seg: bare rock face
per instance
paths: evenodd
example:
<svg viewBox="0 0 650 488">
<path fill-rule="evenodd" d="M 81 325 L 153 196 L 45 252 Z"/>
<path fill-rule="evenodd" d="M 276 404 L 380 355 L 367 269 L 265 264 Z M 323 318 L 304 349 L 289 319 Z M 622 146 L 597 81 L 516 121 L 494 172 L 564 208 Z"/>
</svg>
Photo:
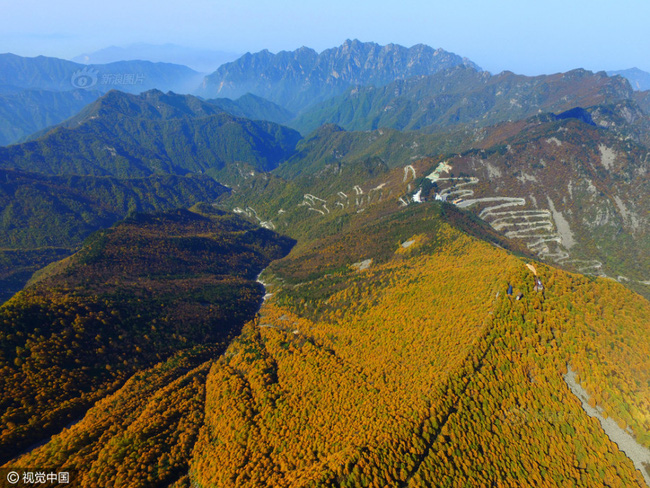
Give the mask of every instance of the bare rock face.
<svg viewBox="0 0 650 488">
<path fill-rule="evenodd" d="M 589 124 L 578 118 L 569 118 L 552 121 L 531 118 L 518 134 L 502 143 L 453 157 L 445 162 L 444 175 L 435 175 L 436 192 L 461 200 L 457 206 L 473 210 L 494 228 L 510 238 L 522 240 L 539 258 L 583 273 L 608 276 L 625 282 L 643 294 L 648 291 L 631 285 L 631 281 L 640 286 L 647 280 L 648 233 L 650 229 L 647 217 L 648 201 L 648 174 L 647 149 L 630 139 L 623 139 L 593 123 Z M 494 128 L 488 139 L 496 137 L 496 132 L 508 133 L 510 123 Z"/>
</svg>

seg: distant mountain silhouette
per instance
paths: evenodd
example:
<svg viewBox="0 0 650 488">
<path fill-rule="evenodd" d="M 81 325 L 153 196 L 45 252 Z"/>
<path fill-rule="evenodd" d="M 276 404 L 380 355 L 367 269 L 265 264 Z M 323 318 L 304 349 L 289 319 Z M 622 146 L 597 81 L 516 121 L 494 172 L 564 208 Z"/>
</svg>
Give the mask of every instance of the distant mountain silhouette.
<svg viewBox="0 0 650 488">
<path fill-rule="evenodd" d="M 298 112 L 313 104 L 339 94 L 354 85 L 385 85 L 395 80 L 420 75 L 428 75 L 453 66 L 464 65 L 479 69 L 477 65 L 467 59 L 446 51 L 419 44 L 409 48 L 394 44 L 383 46 L 369 42 L 365 43 L 357 40 L 348 40 L 340 46 L 319 53 L 305 46 L 291 52 L 285 51 L 273 54 L 266 50 L 253 54 L 248 53 L 235 61 L 225 64 L 205 78 L 200 93 L 208 97 L 223 97 L 236 98 L 248 92 L 268 99 L 293 111 Z"/>
<path fill-rule="evenodd" d="M 641 70 L 637 68 L 632 68 L 630 69 L 611 71 L 606 72 L 611 76 L 618 75 L 622 76 L 627 79 L 635 90 L 641 91 L 650 90 L 650 73 Z"/>
<path fill-rule="evenodd" d="M 236 59 L 241 55 L 233 52 L 191 48 L 168 43 L 161 45 L 142 43 L 137 43 L 126 46 L 111 46 L 93 52 L 81 54 L 71 59 L 72 61 L 85 64 L 102 64 L 128 60 L 143 60 L 184 65 L 200 72 L 208 73 L 217 69 L 221 65 Z"/>
</svg>

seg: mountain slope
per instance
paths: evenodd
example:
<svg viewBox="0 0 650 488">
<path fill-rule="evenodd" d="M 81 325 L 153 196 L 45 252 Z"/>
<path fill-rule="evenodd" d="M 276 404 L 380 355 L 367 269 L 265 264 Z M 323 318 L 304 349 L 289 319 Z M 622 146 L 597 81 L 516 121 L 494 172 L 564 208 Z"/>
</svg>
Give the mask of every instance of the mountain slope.
<svg viewBox="0 0 650 488">
<path fill-rule="evenodd" d="M 296 147 L 296 153 L 272 172 L 284 178 L 292 179 L 299 175 L 315 175 L 329 167 L 340 167 L 352 162 L 373 160 L 379 165 L 384 165 L 389 168 L 403 167 L 405 163 L 454 151 L 469 149 L 474 141 L 474 134 L 465 130 L 455 131 L 448 131 L 432 134 L 413 132 L 402 132 L 392 129 L 379 129 L 371 131 L 346 131 L 340 127 L 332 124 L 326 124 L 300 141 Z"/>
<path fill-rule="evenodd" d="M 633 97 L 633 92 L 627 81 L 620 77 L 608 78 L 604 72 L 595 74 L 584 70 L 576 70 L 565 73 L 528 77 L 505 72 L 493 76 L 486 72 L 479 72 L 471 68 L 460 66 L 428 76 L 421 76 L 397 81 L 382 87 L 355 87 L 344 94 L 313 107 L 290 124 L 303 133 L 307 133 L 326 123 L 335 123 L 347 129 L 366 130 L 387 127 L 403 130 L 433 130 L 465 123 L 472 127 L 488 126 L 500 122 L 525 118 L 544 112 L 562 112 L 578 106 L 585 107 Z"/>
<path fill-rule="evenodd" d="M 255 120 L 265 120 L 282 124 L 287 122 L 295 117 L 293 113 L 270 101 L 249 93 L 248 93 L 235 100 L 225 98 L 221 98 L 208 100 L 208 102 L 235 116 L 248 118 Z"/>
<path fill-rule="evenodd" d="M 9 145 L 45 128 L 59 123 L 76 114 L 84 107 L 98 98 L 101 93 L 90 90 L 78 90 L 62 92 L 39 90 L 25 90 L 17 93 L 0 95 L 0 146 Z"/>
<path fill-rule="evenodd" d="M 24 286 L 34 271 L 75 251 L 90 233 L 104 227 L 108 227 L 133 212 L 164 210 L 191 206 L 199 202 L 212 202 L 228 190 L 210 178 L 202 175 L 187 176 L 161 175 L 137 179 L 121 179 L 109 177 L 77 176 L 50 176 L 6 170 L 0 170 L 0 304 L 7 300 Z"/>
<path fill-rule="evenodd" d="M 429 203 L 400 210 L 388 201 L 377 205 L 373 214 L 353 212 L 336 234 L 305 241 L 287 257 L 272 264 L 264 276 L 275 293 L 222 356 L 193 353 L 149 370 L 97 405 L 80 422 L 11 465 L 56 467 L 62 464 L 79 469 L 80 486 L 111 483 L 123 487 L 137 479 L 144 484 L 186 486 L 386 486 L 453 485 L 461 479 L 473 485 L 600 486 L 643 486 L 643 476 L 582 408 L 562 379 L 568 362 L 599 406 L 649 445 L 647 394 L 650 303 L 617 284 L 573 275 L 535 263 L 545 291 L 535 291 L 530 263 L 462 232 L 444 217 L 442 203 Z"/>
<path fill-rule="evenodd" d="M 635 94 L 635 100 L 646 114 L 650 116 L 650 91 L 645 91 L 643 92 L 639 92 Z"/>
<path fill-rule="evenodd" d="M 139 93 L 151 89 L 187 91 L 191 85 L 198 82 L 198 73 L 184 66 L 165 63 L 154 63 L 147 61 L 121 61 L 100 65 L 89 66 L 61 59 L 42 56 L 31 58 L 6 53 L 0 55 L 0 84 L 20 89 L 30 89 L 56 91 L 68 91 L 81 88 L 105 92 L 116 88 L 126 92 Z"/>
<path fill-rule="evenodd" d="M 232 61 L 238 57 L 237 53 L 202 49 L 190 48 L 172 44 L 156 45 L 144 43 L 137 43 L 126 46 L 112 46 L 89 53 L 85 53 L 71 59 L 72 61 L 85 64 L 103 64 L 125 60 L 146 60 L 154 62 L 170 63 L 183 65 L 204 73 L 211 72 L 226 62 Z"/>
<path fill-rule="evenodd" d="M 34 273 L 52 262 L 60 260 L 70 255 L 72 250 L 68 248 L 43 247 L 34 249 L 0 249 L 0 304 L 5 302 L 15 294 L 22 290 Z"/>
<path fill-rule="evenodd" d="M 262 298 L 262 287 L 253 280 L 270 260 L 283 256 L 291 246 L 291 241 L 264 229 L 259 229 L 235 216 L 217 212 L 206 215 L 180 210 L 150 215 L 139 214 L 89 238 L 80 252 L 43 270 L 33 284 L 0 307 L 2 409 L 0 444 L 0 456 L 5 460 L 17 455 L 25 447 L 60 429 L 94 402 L 120 387 L 130 375 L 193 345 L 204 344 L 212 351 L 218 351 L 245 321 L 253 317 Z"/>
<path fill-rule="evenodd" d="M 392 44 L 381 46 L 374 43 L 347 40 L 341 47 L 326 50 L 319 54 L 306 46 L 291 52 L 283 51 L 274 55 L 266 50 L 253 54 L 248 53 L 237 60 L 223 65 L 204 79 L 201 91 L 203 96 L 236 98 L 248 92 L 268 99 L 296 113 L 315 103 L 339 94 L 351 86 L 362 84 L 383 85 L 395 80 L 420 75 L 427 75 L 456 65 L 467 65 L 479 69 L 474 63 L 457 55 L 421 44 L 408 48 Z"/>
<path fill-rule="evenodd" d="M 507 238 L 516 240 L 541 259 L 570 270 L 612 277 L 649 298 L 648 278 L 650 271 L 648 177 L 647 148 L 609 129 L 597 126 L 587 110 L 575 110 L 556 116 L 545 114 L 521 121 L 458 133 L 427 135 L 380 129 L 372 132 L 346 132 L 333 126 L 325 126 L 299 144 L 296 155 L 273 172 L 278 178 L 253 174 L 229 184 L 236 190 L 222 203 L 229 209 L 244 213 L 271 228 L 290 232 L 297 225 L 304 229 L 297 236 L 313 233 L 318 226 L 343 217 L 349 208 L 364 213 L 373 205 L 387 198 L 397 198 L 394 204 L 404 206 L 439 198 L 471 212 Z M 601 124 L 606 118 L 602 107 L 592 113 Z"/>
<path fill-rule="evenodd" d="M 430 197 L 437 192 L 450 200 L 460 198 L 459 206 L 471 209 L 508 237 L 521 239 L 543 259 L 584 272 L 607 275 L 630 283 L 633 288 L 648 295 L 648 289 L 644 287 L 650 273 L 649 222 L 647 216 L 649 201 L 647 149 L 628 140 L 621 141 L 615 134 L 574 119 L 569 118 L 561 121 L 542 121 L 534 119 L 514 136 L 494 145 L 488 140 L 484 141 L 485 150 L 475 150 L 443 160 L 428 181 L 434 184 Z"/>
<path fill-rule="evenodd" d="M 650 90 L 650 73 L 641 70 L 637 68 L 631 68 L 631 69 L 611 71 L 607 71 L 608 75 L 613 76 L 618 75 L 623 77 L 627 79 L 635 90 L 641 91 Z"/>
<path fill-rule="evenodd" d="M 189 207 L 199 202 L 214 201 L 228 189 L 206 176 L 198 175 L 189 176 L 161 175 L 144 178 L 121 179 L 110 177 L 76 176 L 48 176 L 39 174 L 0 170 L 0 248 L 36 248 L 46 246 L 75 248 L 93 231 L 110 226 L 130 213 L 172 209 L 182 207 Z"/>
<path fill-rule="evenodd" d="M 188 172 L 218 171 L 234 161 L 246 162 L 261 170 L 270 170 L 290 155 L 300 137 L 297 132 L 269 122 L 241 119 L 227 114 L 217 107 L 192 96 L 183 96 L 154 90 L 137 96 L 111 91 L 72 118 L 33 141 L 0 149 L 0 167 L 55 174 L 113 175 L 123 177 L 139 177 L 159 173 L 184 174 Z"/>
<path fill-rule="evenodd" d="M 643 107 L 645 101 L 643 95 L 650 92 L 637 92 L 632 99 L 622 100 L 607 104 L 589 107 L 587 110 L 592 121 L 599 126 L 607 129 L 622 139 L 630 139 L 647 147 L 650 147 L 650 111 Z"/>
<path fill-rule="evenodd" d="M 207 417 L 196 452 L 209 453 L 195 461 L 189 475 L 200 484 L 216 476 L 226 484 L 229 477 L 245 472 L 253 484 L 270 475 L 275 486 L 321 484 L 394 486 L 448 484 L 460 479 L 481 487 L 501 482 L 507 486 L 538 485 L 562 486 L 572 482 L 595 487 L 601 482 L 598 456 L 584 446 L 599 446 L 598 453 L 617 459 L 602 466 L 632 466 L 582 411 L 559 375 L 567 360 L 587 372 L 588 336 L 576 339 L 593 327 L 606 336 L 598 339 L 599 344 L 614 339 L 609 329 L 614 312 L 596 320 L 597 307 L 586 290 L 592 285 L 594 294 L 629 311 L 613 323 L 620 328 L 633 309 L 646 311 L 628 324 L 630 330 L 647 335 L 648 302 L 608 282 L 593 283 L 540 266 L 536 270 L 547 287 L 544 294 L 533 292 L 533 275 L 520 261 L 508 259 L 496 248 L 482 247 L 442 228 L 430 228 L 431 210 L 421 206 L 391 221 L 332 237 L 272 265 L 271 271 L 278 279 L 274 304 L 264 308 L 259 328 L 251 330 L 241 339 L 241 346 L 258 348 L 255 358 L 232 346 L 226 365 L 245 374 L 251 387 L 235 400 L 257 413 L 247 419 L 232 410 L 234 398 L 224 387 L 211 397 L 214 415 Z M 632 352 L 616 352 L 615 346 L 598 350 L 602 356 L 593 369 L 626 367 L 612 359 Z M 623 485 L 637 486 L 641 477 L 632 470 L 606 473 Z M 214 386 L 237 381 L 228 367 L 212 372 Z M 634 415 L 641 423 L 633 430 L 647 442 L 647 405 Z M 625 404 L 643 406 L 643 391 L 632 388 Z M 273 365 L 277 383 L 257 373 L 264 363 Z M 238 442 L 239 434 L 249 426 L 256 442 L 246 445 Z M 523 302 L 506 296 L 508 281 L 524 294 Z M 643 382 L 648 377 L 633 365 L 627 373 Z M 211 434 L 230 447 L 217 453 Z M 583 319 L 570 310 L 575 302 L 590 319 Z M 610 301 L 611 293 L 626 293 L 627 298 Z M 515 409 L 533 420 L 517 421 Z M 236 467 L 244 455 L 250 459 L 242 470 Z M 379 251 L 391 243 L 394 256 Z M 639 343 L 634 358 L 645 358 Z M 611 402 L 609 411 L 627 412 Z M 613 384 L 601 376 L 600 388 Z M 289 438 L 295 439 L 285 450 L 280 447 Z M 314 262 L 312 253 L 317 250 L 322 259 Z M 357 264 L 371 260 L 366 270 Z M 453 449 L 462 444 L 462 457 Z M 322 421 L 302 423 L 305 417 Z M 561 326 L 569 319 L 573 328 Z M 206 460 L 218 455 L 215 464 Z"/>
</svg>

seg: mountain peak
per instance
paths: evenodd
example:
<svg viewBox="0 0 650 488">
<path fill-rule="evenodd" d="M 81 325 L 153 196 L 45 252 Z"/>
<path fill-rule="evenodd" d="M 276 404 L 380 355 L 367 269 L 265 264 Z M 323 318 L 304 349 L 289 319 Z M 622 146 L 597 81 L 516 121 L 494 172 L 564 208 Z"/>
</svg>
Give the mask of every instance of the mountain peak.
<svg viewBox="0 0 650 488">
<path fill-rule="evenodd" d="M 0 150 L 0 167 L 55 174 L 59 171 L 82 175 L 113 175 L 123 177 L 138 177 L 165 172 L 185 175 L 189 172 L 219 171 L 236 162 L 245 162 L 261 172 L 270 170 L 292 155 L 300 136 L 297 132 L 267 121 L 253 121 L 228 114 L 219 106 L 190 95 L 181 95 L 153 90 L 135 96 L 114 90 L 99 98 L 76 116 L 49 130 L 36 139 Z"/>
<path fill-rule="evenodd" d="M 345 129 L 338 125 L 333 123 L 328 123 L 323 125 L 317 129 L 314 135 L 316 137 L 326 137 L 334 133 L 341 132 L 345 132 Z"/>
<path fill-rule="evenodd" d="M 620 76 L 628 80 L 632 88 L 637 91 L 641 91 L 650 90 L 650 73 L 644 71 L 635 67 L 629 69 L 613 71 L 609 71 L 606 73 L 610 76 Z"/>
<path fill-rule="evenodd" d="M 91 120 L 99 113 L 108 112 L 132 117 L 159 120 L 167 120 L 191 117 L 216 115 L 222 111 L 209 103 L 189 95 L 179 95 L 170 91 L 165 93 L 157 89 L 152 89 L 137 95 L 130 94 L 115 90 L 111 90 L 81 112 L 78 116 L 74 117 L 74 124 L 78 125 L 87 120 Z"/>
<path fill-rule="evenodd" d="M 357 39 L 346 39 L 342 45 L 324 50 L 320 54 L 304 46 L 294 51 L 285 51 L 275 54 L 265 50 L 253 54 L 249 53 L 235 61 L 223 65 L 216 71 L 204 79 L 202 95 L 211 98 L 221 97 L 236 98 L 248 92 L 270 100 L 294 112 L 299 112 L 316 103 L 343 93 L 352 86 L 361 85 L 383 86 L 396 80 L 425 75 L 430 75 L 455 66 L 467 66 L 480 70 L 476 64 L 455 54 L 421 44 L 409 48 L 396 44 L 380 45 L 373 42 L 363 42 Z"/>
</svg>

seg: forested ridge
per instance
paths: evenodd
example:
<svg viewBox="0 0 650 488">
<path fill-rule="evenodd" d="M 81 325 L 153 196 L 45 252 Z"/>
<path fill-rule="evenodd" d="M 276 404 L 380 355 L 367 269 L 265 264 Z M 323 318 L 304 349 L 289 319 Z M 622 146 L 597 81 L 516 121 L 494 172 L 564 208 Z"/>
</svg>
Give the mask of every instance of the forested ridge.
<svg viewBox="0 0 650 488">
<path fill-rule="evenodd" d="M 113 90 L 65 122 L 48 130 L 32 141 L 0 148 L 0 167 L 57 175 L 64 174 L 128 177 L 141 177 L 164 173 L 184 175 L 189 172 L 219 171 L 235 161 L 246 161 L 263 170 L 271 170 L 291 154 L 300 136 L 296 131 L 270 122 L 250 120 L 233 116 L 198 98 L 153 90 L 136 96 Z"/>
<path fill-rule="evenodd" d="M 580 372 L 580 380 L 599 406 L 631 431 L 642 444 L 648 445 L 648 353 L 650 307 L 647 301 L 614 282 L 572 274 L 511 254 L 463 231 L 433 204 L 412 207 L 391 225 L 372 225 L 373 219 L 360 213 L 340 232 L 299 247 L 286 258 L 273 262 L 263 277 L 274 294 L 220 356 L 215 348 L 193 349 L 133 377 L 124 386 L 91 409 L 83 420 L 16 463 L 20 465 L 84 467 L 80 486 L 156 486 L 457 486 L 468 483 L 474 486 L 643 486 L 641 475 L 592 418 L 588 417 L 561 378 L 568 365 Z M 340 244 L 356 239 L 363 244 L 349 248 Z M 312 246 L 317 246 L 323 261 L 313 259 Z M 545 287 L 536 292 L 536 277 L 529 264 Z M 365 269 L 358 263 L 371 260 Z"/>
<path fill-rule="evenodd" d="M 110 226 L 130 213 L 186 208 L 200 202 L 215 202 L 227 189 L 213 178 L 219 172 L 228 173 L 235 162 L 244 162 L 256 170 L 270 170 L 291 153 L 299 136 L 297 132 L 267 121 L 253 121 L 228 114 L 215 105 L 196 98 L 153 90 L 140 95 L 131 95 L 113 90 L 84 108 L 79 114 L 54 127 L 33 135 L 28 142 L 0 148 L 0 304 L 22 288 L 32 272 L 58 258 L 78 250 L 83 240 L 93 231 Z"/>
<path fill-rule="evenodd" d="M 164 359 L 178 351 L 199 344 L 211 344 L 223 348 L 244 322 L 254 317 L 264 291 L 254 278 L 269 262 L 285 254 L 291 246 L 291 240 L 254 226 L 236 217 L 205 207 L 203 214 L 184 210 L 150 215 L 138 214 L 109 229 L 92 234 L 78 253 L 39 272 L 31 285 L 0 307 L 2 410 L 1 454 L 4 459 L 15 456 L 22 448 L 55 432 L 82 413 L 93 403 L 116 389 L 131 375 Z"/>
<path fill-rule="evenodd" d="M 174 175 L 158 175 L 145 178 L 120 178 L 71 175 L 51 176 L 34 173 L 0 169 L 0 248 L 28 249 L 43 246 L 76 248 L 93 231 L 111 226 L 115 222 L 134 212 L 151 212 L 191 206 L 197 203 L 216 199 L 228 189 L 205 175 L 178 176 Z"/>
</svg>

